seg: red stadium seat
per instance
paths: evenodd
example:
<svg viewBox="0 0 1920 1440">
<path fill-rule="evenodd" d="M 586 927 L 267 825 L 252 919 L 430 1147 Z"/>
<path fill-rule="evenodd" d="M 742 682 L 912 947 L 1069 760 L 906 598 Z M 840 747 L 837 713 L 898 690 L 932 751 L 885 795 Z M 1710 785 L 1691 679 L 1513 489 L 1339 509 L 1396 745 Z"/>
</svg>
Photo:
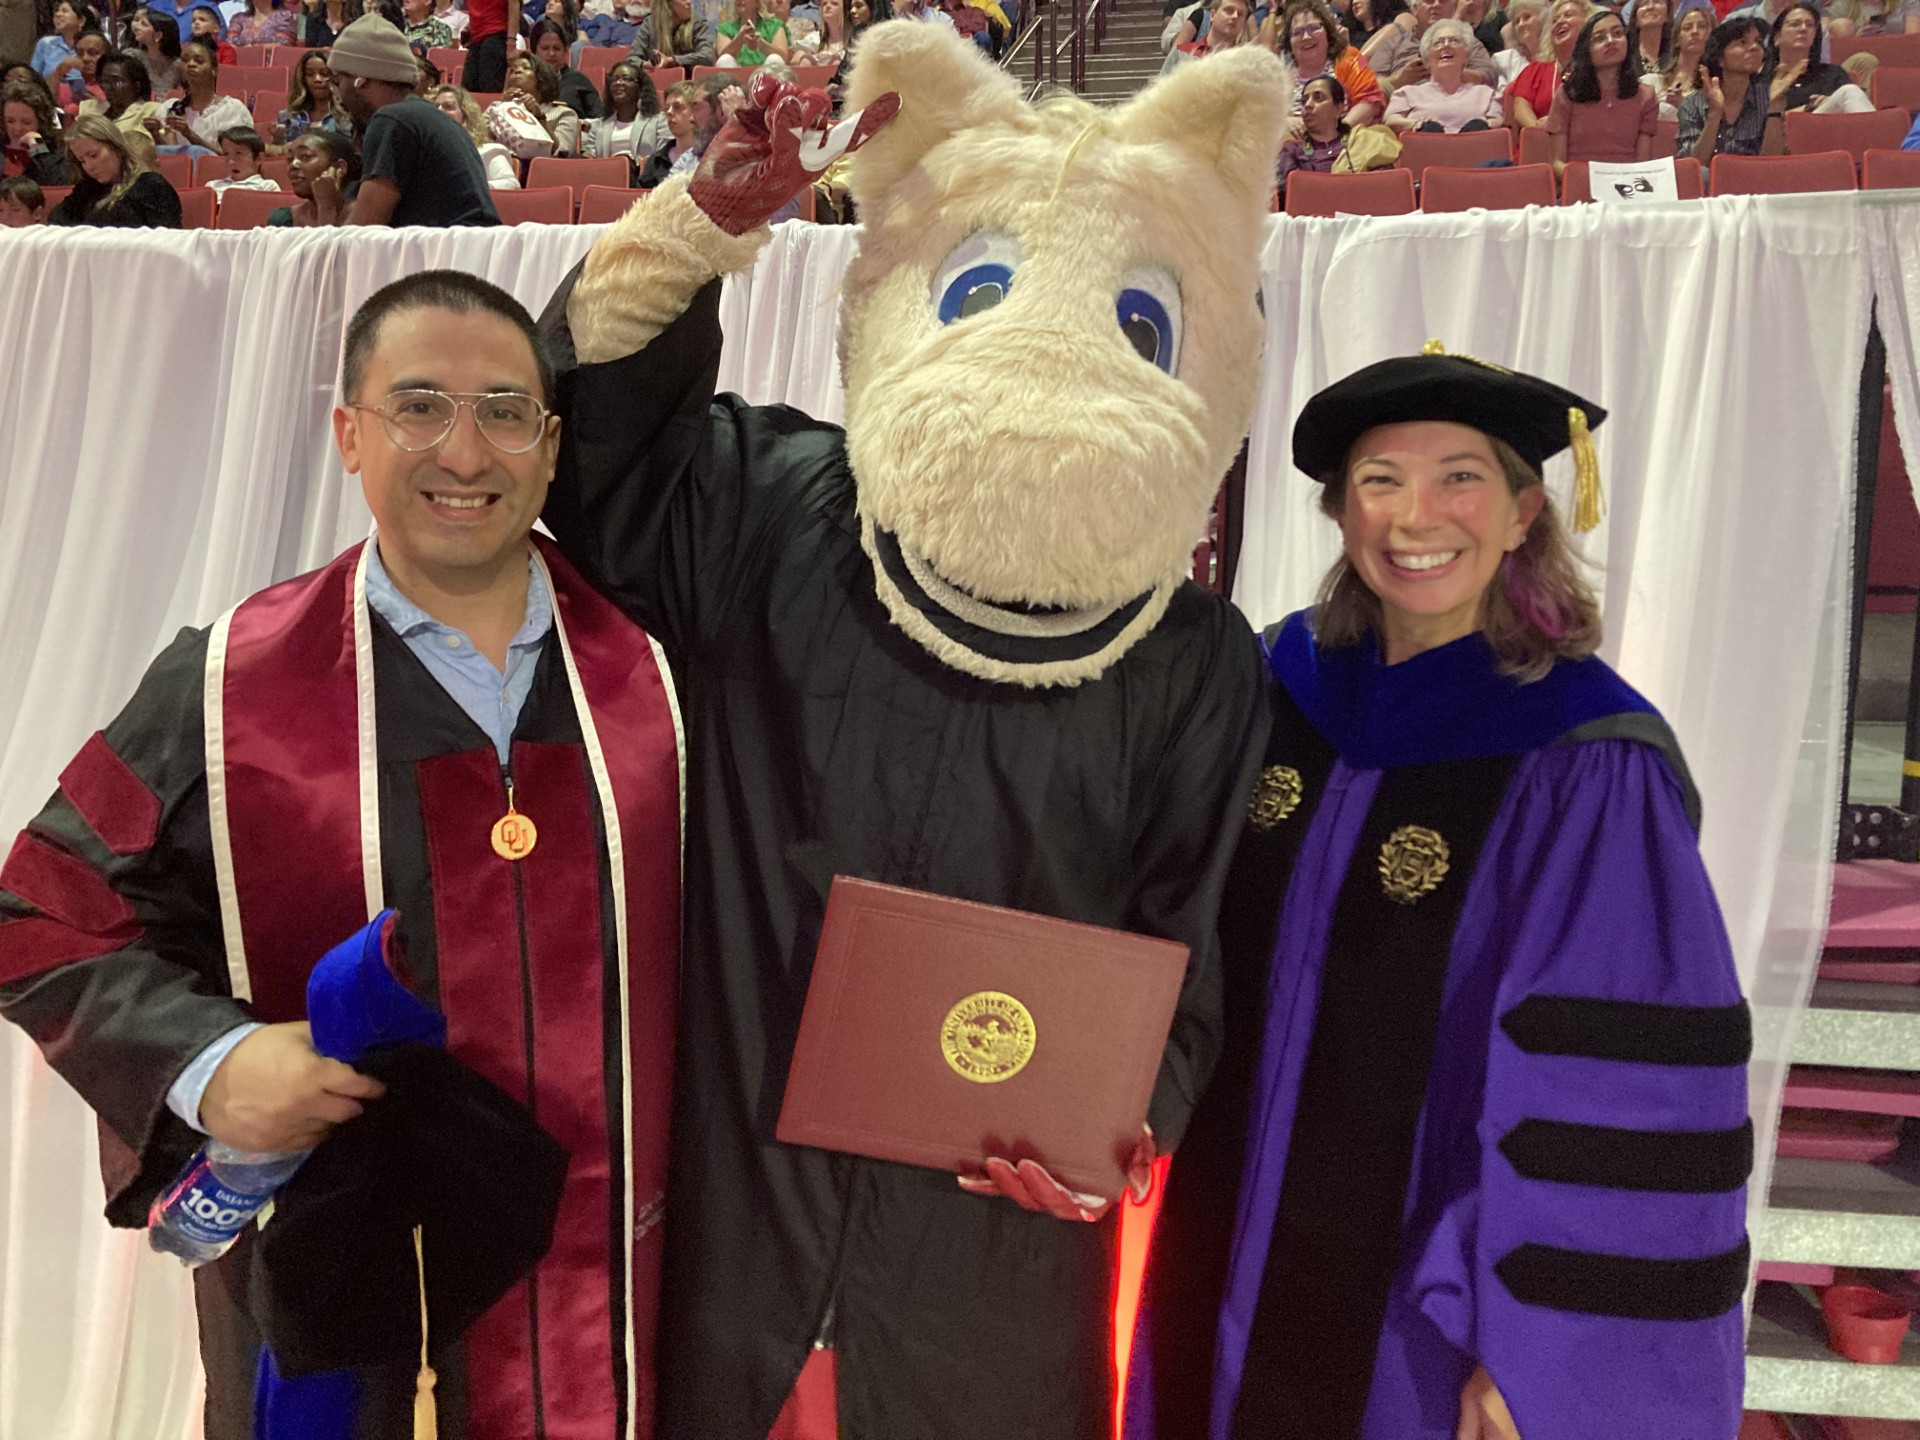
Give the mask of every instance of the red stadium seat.
<svg viewBox="0 0 1920 1440">
<path fill-rule="evenodd" d="M 591 64 L 584 64 L 574 67 L 578 73 L 585 78 L 597 94 L 603 93 L 607 74 L 611 67 L 603 62 Z"/>
<path fill-rule="evenodd" d="M 288 161 L 285 156 L 267 155 L 261 159 L 261 172 L 271 178 L 282 191 L 290 191 L 290 178 Z"/>
<path fill-rule="evenodd" d="M 1556 205 L 1558 197 L 1552 170 L 1548 164 L 1487 168 L 1456 168 L 1436 165 L 1427 167 L 1421 186 L 1421 210 L 1425 213 L 1452 213 L 1478 208 L 1493 210 Z"/>
<path fill-rule="evenodd" d="M 1813 154 L 1831 151 L 1844 151 L 1851 155 L 1857 168 L 1868 148 L 1898 148 L 1912 124 L 1912 117 L 1904 110 L 1884 109 L 1866 113 L 1814 114 L 1791 112 L 1784 117 L 1787 148 L 1790 154 Z"/>
<path fill-rule="evenodd" d="M 224 155 L 215 154 L 210 156 L 194 156 L 191 174 L 191 184 L 196 187 L 205 186 L 213 179 L 224 178 L 228 172 Z"/>
<path fill-rule="evenodd" d="M 1867 151 L 1864 161 L 1862 189 L 1920 189 L 1920 151 L 1876 150 Z"/>
<path fill-rule="evenodd" d="M 1370 215 L 1399 215 L 1415 212 L 1416 205 L 1412 171 L 1397 168 L 1354 174 L 1325 174 L 1301 171 L 1290 175 L 1285 194 L 1287 215 L 1329 217 L 1339 214 Z"/>
<path fill-rule="evenodd" d="M 1920 112 L 1920 67 L 1897 67 L 1884 65 L 1877 68 L 1871 77 L 1872 95 L 1877 107 L 1903 109 L 1910 113 Z"/>
<path fill-rule="evenodd" d="M 1516 157 L 1519 164 L 1543 164 L 1550 162 L 1550 142 L 1548 134 L 1544 127 L 1529 127 L 1520 131 Z"/>
<path fill-rule="evenodd" d="M 1719 155 L 1713 160 L 1709 188 L 1712 196 L 1739 194 L 1754 195 L 1855 190 L 1857 186 L 1852 156 L 1842 150 L 1819 154 L 1764 156 Z"/>
<path fill-rule="evenodd" d="M 1678 121 L 1657 120 L 1654 138 L 1654 157 L 1661 158 L 1673 156 L 1677 153 L 1677 143 Z"/>
<path fill-rule="evenodd" d="M 468 51 L 462 48 L 430 47 L 427 52 L 428 61 L 439 69 L 445 83 L 460 85 Z"/>
<path fill-rule="evenodd" d="M 74 187 L 70 186 L 42 186 L 42 192 L 49 212 L 69 195 Z"/>
<path fill-rule="evenodd" d="M 185 154 L 168 154 L 155 156 L 154 167 L 176 190 L 186 190 L 192 186 L 192 158 Z"/>
<path fill-rule="evenodd" d="M 293 204 L 294 196 L 272 192 L 243 190 L 228 190 L 222 197 L 219 204 L 216 228 L 224 230 L 241 230 L 264 227 L 272 210 Z"/>
<path fill-rule="evenodd" d="M 1406 131 L 1400 134 L 1401 150 L 1397 166 L 1412 171 L 1418 184 L 1426 167 L 1436 165 L 1457 168 L 1473 167 L 1492 160 L 1510 161 L 1514 158 L 1510 131 L 1503 129 L 1447 134 Z"/>
<path fill-rule="evenodd" d="M 744 90 L 757 67 L 733 67 L 697 66 L 692 68 L 691 79 L 700 80 L 712 75 L 725 75 L 735 78 Z"/>
<path fill-rule="evenodd" d="M 201 188 L 191 188 L 180 191 L 179 196 L 181 204 L 183 229 L 211 229 L 215 227 L 216 211 L 216 199 L 213 191 Z"/>
<path fill-rule="evenodd" d="M 630 183 L 632 173 L 629 160 L 621 156 L 602 158 L 539 157 L 529 162 L 526 184 L 529 190 L 560 187 L 568 189 L 573 203 L 577 205 L 582 191 L 589 185 L 624 187 Z"/>
<path fill-rule="evenodd" d="M 583 74 L 588 66 L 597 64 L 604 70 L 627 58 L 631 49 L 626 46 L 599 46 L 589 45 L 582 48 L 574 63 Z"/>
<path fill-rule="evenodd" d="M 250 97 L 257 93 L 284 95 L 287 85 L 287 73 L 282 69 L 236 65 L 221 68 L 218 78 L 218 92 L 222 94 Z"/>
<path fill-rule="evenodd" d="M 664 102 L 665 93 L 668 87 L 687 78 L 687 73 L 684 67 L 667 66 L 647 69 L 648 79 L 653 83 L 657 96 Z"/>
<path fill-rule="evenodd" d="M 1837 65 L 1853 54 L 1863 52 L 1873 53 L 1882 65 L 1901 67 L 1920 67 L 1920 34 L 1901 34 L 1897 35 L 1833 37 L 1830 41 L 1830 60 Z"/>
<path fill-rule="evenodd" d="M 631 205 L 646 195 L 648 191 L 618 187 L 588 185 L 582 193 L 579 210 L 578 223 L 585 224 L 609 223 L 622 217 Z"/>
<path fill-rule="evenodd" d="M 473 98 L 483 111 L 504 97 L 502 92 L 470 92 Z"/>
<path fill-rule="evenodd" d="M 286 107 L 284 96 L 277 96 L 261 93 L 256 96 L 251 106 L 254 127 L 269 144 L 277 143 L 272 134 L 272 129 L 278 122 L 279 115 Z"/>
<path fill-rule="evenodd" d="M 804 89 L 826 89 L 831 82 L 839 67 L 832 65 L 820 66 L 792 65 L 797 86 Z"/>
<path fill-rule="evenodd" d="M 562 187 L 547 189 L 523 190 L 494 190 L 490 193 L 503 223 L 509 225 L 530 223 L 571 224 L 573 216 L 572 191 Z"/>
<path fill-rule="evenodd" d="M 1566 205 L 1592 202 L 1590 173 L 1586 162 L 1570 162 L 1563 172 L 1561 204 Z M 1676 189 L 1679 199 L 1701 199 L 1703 191 L 1702 171 L 1698 163 L 1689 159 L 1684 161 L 1675 160 Z"/>
</svg>

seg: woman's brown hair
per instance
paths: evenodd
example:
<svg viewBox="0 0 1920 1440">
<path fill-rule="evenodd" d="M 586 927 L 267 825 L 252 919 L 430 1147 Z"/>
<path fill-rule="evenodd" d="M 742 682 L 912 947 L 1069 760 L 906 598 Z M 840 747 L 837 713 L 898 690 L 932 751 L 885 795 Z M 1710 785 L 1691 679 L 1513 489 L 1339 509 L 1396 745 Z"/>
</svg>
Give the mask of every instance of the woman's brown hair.
<svg viewBox="0 0 1920 1440">
<path fill-rule="evenodd" d="M 98 113 L 80 116 L 67 133 L 68 141 L 84 138 L 116 152 L 121 158 L 121 176 L 92 207 L 94 212 L 112 208 L 124 198 L 141 174 L 153 170 L 155 153 L 151 139 L 143 132 L 124 131 Z"/>
<path fill-rule="evenodd" d="M 1325 0 L 1286 0 L 1285 4 L 1272 9 L 1262 25 L 1259 41 L 1263 46 L 1292 60 L 1289 33 L 1292 20 L 1296 13 L 1310 13 L 1321 22 L 1327 36 L 1327 56 L 1329 65 L 1338 60 L 1348 47 L 1342 28 Z"/>
<path fill-rule="evenodd" d="M 1601 641 L 1600 608 L 1582 572 L 1585 563 L 1573 549 L 1549 497 L 1518 548 L 1507 555 L 1484 595 L 1480 629 L 1500 660 L 1501 670 L 1525 683 L 1545 677 L 1557 659 L 1581 659 L 1595 652 Z M 1331 648 L 1359 643 L 1382 627 L 1381 604 L 1344 553 L 1321 582 L 1314 617 L 1316 641 Z M 1515 497 L 1542 483 L 1541 477 L 1503 440 L 1486 436 Z M 1331 519 L 1340 520 L 1344 512 L 1348 479 L 1345 467 L 1322 478 L 1321 508 Z"/>
</svg>

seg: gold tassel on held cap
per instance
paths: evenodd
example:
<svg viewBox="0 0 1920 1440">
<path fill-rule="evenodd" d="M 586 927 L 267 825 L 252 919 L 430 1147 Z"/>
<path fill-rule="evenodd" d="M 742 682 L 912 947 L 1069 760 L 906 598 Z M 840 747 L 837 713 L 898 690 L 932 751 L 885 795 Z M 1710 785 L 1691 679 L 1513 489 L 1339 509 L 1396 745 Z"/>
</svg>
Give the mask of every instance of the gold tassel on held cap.
<svg viewBox="0 0 1920 1440">
<path fill-rule="evenodd" d="M 1587 533 L 1597 528 L 1604 514 L 1604 502 L 1596 449 L 1590 433 L 1586 412 L 1578 407 L 1569 407 L 1569 427 L 1571 450 L 1575 473 L 1573 527 L 1577 533 Z"/>
<path fill-rule="evenodd" d="M 438 1375 L 428 1362 L 428 1318 L 424 1266 L 423 1229 L 416 1225 L 412 1232 L 419 1280 L 421 1327 L 421 1363 L 416 1379 L 413 1432 L 414 1440 L 437 1440 L 437 1405 L 434 1393 Z"/>
</svg>

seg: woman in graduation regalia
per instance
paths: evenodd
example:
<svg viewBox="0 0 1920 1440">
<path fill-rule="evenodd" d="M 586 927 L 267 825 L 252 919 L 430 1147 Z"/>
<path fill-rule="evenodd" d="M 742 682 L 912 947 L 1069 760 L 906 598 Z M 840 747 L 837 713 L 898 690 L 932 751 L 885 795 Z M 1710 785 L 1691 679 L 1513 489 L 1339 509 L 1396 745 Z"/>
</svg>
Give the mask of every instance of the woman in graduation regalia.
<svg viewBox="0 0 1920 1440">
<path fill-rule="evenodd" d="M 1567 390 L 1428 346 L 1426 353 L 1371 365 L 1309 401 L 1294 431 L 1295 464 L 1321 481 L 1345 548 L 1316 605 L 1268 631 L 1273 728 L 1222 911 L 1231 1025 L 1238 1027 L 1170 1178 L 1148 1278 L 1129 1412 L 1130 1436 L 1306 1440 L 1731 1439 L 1741 1410 L 1749 1025 L 1724 927 L 1696 847 L 1697 801 L 1672 733 L 1650 705 L 1598 659 L 1599 616 L 1539 476 L 1544 460 L 1573 444 L 1579 528 L 1598 523 L 1598 484 L 1588 432 L 1605 414 Z"/>
</svg>

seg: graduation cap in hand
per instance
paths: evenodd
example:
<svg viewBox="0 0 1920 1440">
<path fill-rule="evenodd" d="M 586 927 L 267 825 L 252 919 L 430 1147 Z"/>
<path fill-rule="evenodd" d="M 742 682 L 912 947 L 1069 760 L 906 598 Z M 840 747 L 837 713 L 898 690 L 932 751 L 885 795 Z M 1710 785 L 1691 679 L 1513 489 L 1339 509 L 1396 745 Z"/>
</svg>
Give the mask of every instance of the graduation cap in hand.
<svg viewBox="0 0 1920 1440">
<path fill-rule="evenodd" d="M 458 1336 L 531 1270 L 551 1244 L 568 1157 L 523 1105 L 440 1049 L 445 1021 L 399 982 L 390 911 L 324 958 L 309 985 L 309 1012 L 316 1048 L 384 1082 L 387 1093 L 330 1135 L 276 1197 L 274 1213 L 253 1246 L 252 1308 L 280 1375 L 292 1378 L 328 1370 L 422 1360 L 426 1328 L 437 1341 Z"/>
<path fill-rule="evenodd" d="M 1608 412 L 1563 387 L 1468 356 L 1447 354 L 1440 341 L 1429 341 L 1419 355 L 1397 357 L 1366 366 L 1316 394 L 1303 408 L 1292 433 L 1294 465 L 1318 481 L 1343 470 L 1352 445 L 1369 430 L 1384 425 L 1423 420 L 1451 421 L 1505 441 L 1537 474 L 1549 458 L 1571 447 L 1575 465 L 1574 529 L 1593 530 L 1601 516 L 1600 476 L 1590 432 L 1604 421 Z"/>
</svg>

